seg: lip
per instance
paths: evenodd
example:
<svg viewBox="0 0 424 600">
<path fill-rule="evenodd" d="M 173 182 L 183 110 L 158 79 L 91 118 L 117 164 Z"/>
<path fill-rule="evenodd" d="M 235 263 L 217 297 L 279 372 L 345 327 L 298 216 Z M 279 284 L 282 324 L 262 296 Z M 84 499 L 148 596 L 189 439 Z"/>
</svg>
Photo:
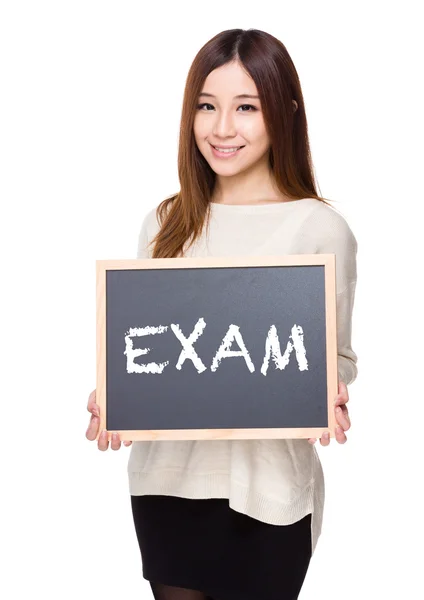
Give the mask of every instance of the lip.
<svg viewBox="0 0 424 600">
<path fill-rule="evenodd" d="M 219 158 L 228 159 L 233 158 L 238 155 L 238 153 L 245 147 L 243 146 L 241 147 L 236 151 L 232 153 L 225 153 L 217 151 L 214 146 L 211 144 L 212 153 L 213 153 L 215 157 Z M 235 146 L 221 146 L 219 147 L 226 148 L 231 148 Z"/>
<path fill-rule="evenodd" d="M 222 145 L 216 144 L 214 145 L 209 142 L 211 146 L 216 147 L 222 148 L 224 149 L 228 149 L 230 148 L 244 146 L 242 145 L 238 146 L 230 145 Z"/>
</svg>

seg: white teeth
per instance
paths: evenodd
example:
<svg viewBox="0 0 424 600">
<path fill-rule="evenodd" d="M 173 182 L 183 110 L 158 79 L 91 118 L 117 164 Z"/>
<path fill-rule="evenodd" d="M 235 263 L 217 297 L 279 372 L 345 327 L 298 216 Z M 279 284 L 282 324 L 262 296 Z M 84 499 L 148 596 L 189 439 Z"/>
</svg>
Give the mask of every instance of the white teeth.
<svg viewBox="0 0 424 600">
<path fill-rule="evenodd" d="M 237 151 L 240 148 L 238 147 L 226 149 L 223 149 L 216 147 L 214 147 L 217 151 L 225 153 L 229 153 Z"/>
</svg>

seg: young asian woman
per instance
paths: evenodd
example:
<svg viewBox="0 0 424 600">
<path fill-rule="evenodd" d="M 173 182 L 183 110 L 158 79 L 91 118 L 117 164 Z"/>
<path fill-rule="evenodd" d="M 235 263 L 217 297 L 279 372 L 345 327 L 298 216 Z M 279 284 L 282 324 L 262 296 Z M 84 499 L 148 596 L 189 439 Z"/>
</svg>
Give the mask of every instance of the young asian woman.
<svg viewBox="0 0 424 600">
<path fill-rule="evenodd" d="M 153 258 L 320 253 L 336 254 L 338 393 L 333 402 L 337 422 L 335 441 L 343 445 L 350 427 L 348 386 L 357 377 L 357 356 L 351 346 L 352 317 L 357 275 L 356 269 L 357 241 L 345 218 L 317 193 L 313 172 L 304 103 L 298 75 L 284 44 L 273 36 L 260 30 L 231 29 L 217 34 L 200 49 L 189 70 L 184 93 L 178 156 L 180 190 L 147 214 L 141 226 L 137 258 Z M 312 439 L 278 439 L 274 440 L 218 440 L 133 442 L 128 464 L 130 498 L 135 530 L 140 549 L 144 576 L 149 582 L 156 600 L 295 600 L 299 595 L 321 531 L 325 493 L 323 470 Z M 99 409 L 94 391 L 90 395 L 87 408 L 92 415 L 85 437 L 95 440 L 99 429 Z M 101 433 L 97 447 L 103 451 L 122 447 L 118 434 Z M 328 447 L 331 438 L 325 433 L 319 442 Z"/>
</svg>

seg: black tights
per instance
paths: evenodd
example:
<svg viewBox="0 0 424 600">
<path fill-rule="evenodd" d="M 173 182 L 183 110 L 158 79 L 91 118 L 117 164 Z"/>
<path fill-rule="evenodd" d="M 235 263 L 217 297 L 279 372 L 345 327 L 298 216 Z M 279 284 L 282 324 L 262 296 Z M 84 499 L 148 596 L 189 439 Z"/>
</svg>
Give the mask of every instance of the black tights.
<svg viewBox="0 0 424 600">
<path fill-rule="evenodd" d="M 151 587 L 154 595 L 155 600 L 219 600 L 217 599 L 213 599 L 202 592 L 195 590 L 164 585 L 150 582 Z"/>
<path fill-rule="evenodd" d="M 149 582 L 152 589 L 155 600 L 252 600 L 253 596 L 257 600 L 261 600 L 260 596 L 255 596 L 257 595 L 247 597 L 244 593 L 235 594 L 231 592 L 226 592 L 223 596 L 222 594 L 210 596 L 203 592 L 196 590 L 166 585 L 165 584 Z M 291 600 L 295 600 L 293 596 L 290 596 Z M 296 594 L 295 599 L 299 598 Z M 287 596 L 280 596 L 282 597 L 287 598 Z"/>
</svg>

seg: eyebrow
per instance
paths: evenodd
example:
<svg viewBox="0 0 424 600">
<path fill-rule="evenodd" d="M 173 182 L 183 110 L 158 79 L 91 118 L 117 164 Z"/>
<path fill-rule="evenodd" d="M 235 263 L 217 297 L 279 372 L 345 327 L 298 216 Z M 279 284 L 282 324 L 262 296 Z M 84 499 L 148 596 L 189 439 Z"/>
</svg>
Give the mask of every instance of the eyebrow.
<svg viewBox="0 0 424 600">
<path fill-rule="evenodd" d="M 245 94 L 242 94 L 235 96 L 234 99 L 242 99 L 246 98 L 255 99 L 259 99 L 259 96 L 255 95 Z M 211 94 L 207 93 L 201 93 L 200 95 L 199 93 L 199 98 L 202 96 L 208 97 L 215 98 L 215 96 Z"/>
</svg>

